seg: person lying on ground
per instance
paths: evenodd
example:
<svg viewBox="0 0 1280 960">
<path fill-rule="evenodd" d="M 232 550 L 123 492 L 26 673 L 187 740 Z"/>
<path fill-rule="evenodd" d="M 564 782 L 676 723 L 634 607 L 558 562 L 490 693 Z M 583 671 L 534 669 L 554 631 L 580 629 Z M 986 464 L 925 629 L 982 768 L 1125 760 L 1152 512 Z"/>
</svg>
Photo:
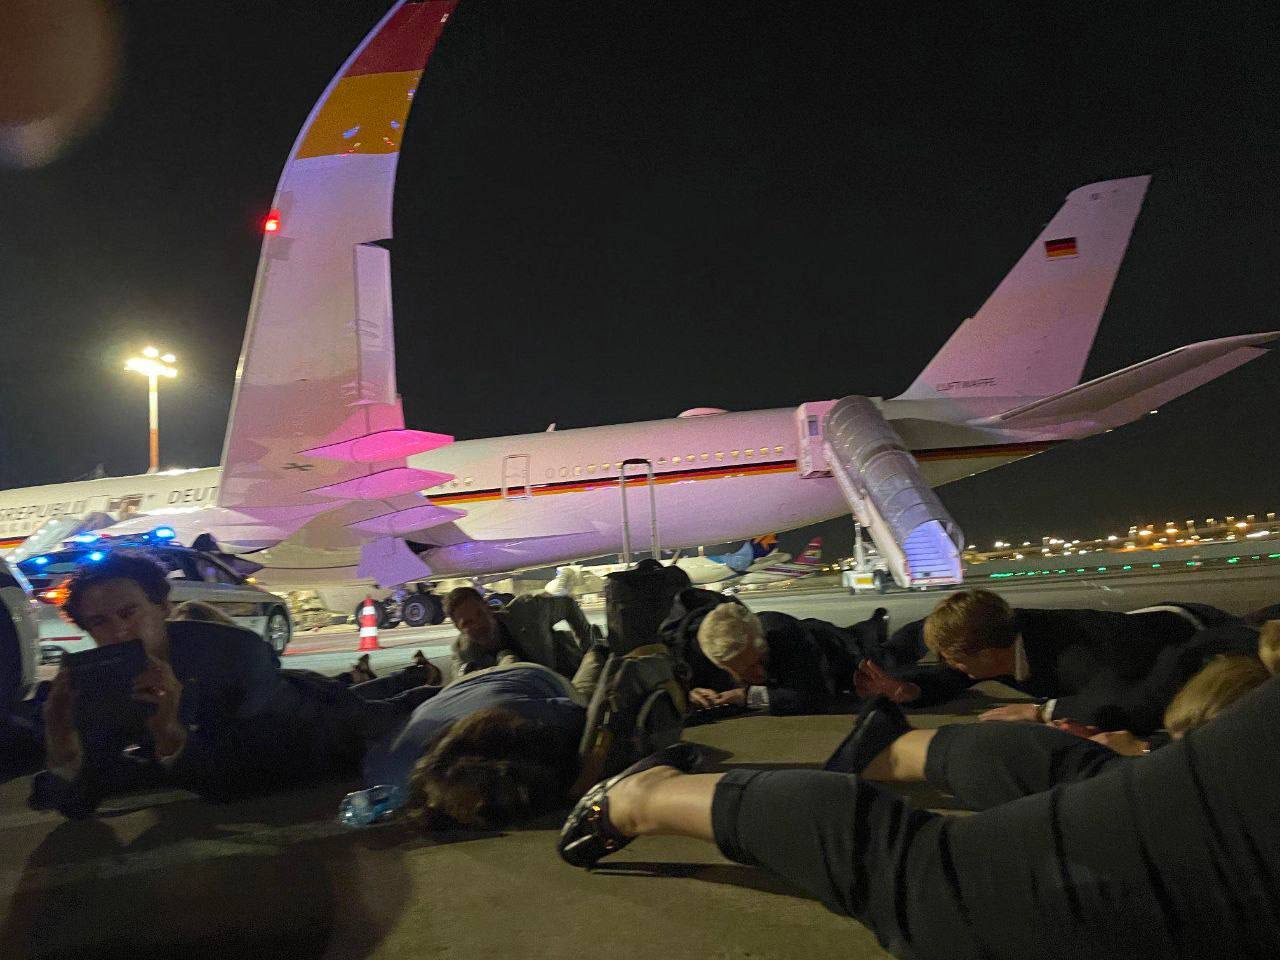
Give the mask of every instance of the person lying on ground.
<svg viewBox="0 0 1280 960">
<path fill-rule="evenodd" d="M 850 649 L 844 630 L 820 620 L 801 620 L 779 612 L 766 611 L 757 615 L 740 603 L 723 603 L 711 609 L 702 620 L 697 633 L 698 647 L 711 663 L 725 671 L 737 685 L 725 692 L 697 686 L 690 691 L 690 703 L 696 707 L 739 706 L 781 715 L 819 713 L 853 705 L 852 688 L 857 659 Z"/>
<path fill-rule="evenodd" d="M 337 680 L 349 684 L 350 691 L 365 699 L 389 699 L 419 687 L 441 687 L 444 681 L 441 669 L 429 660 L 422 651 L 414 652 L 410 665 L 380 677 L 374 673 L 369 663 L 369 654 L 363 654 L 348 672 L 338 675 Z"/>
<path fill-rule="evenodd" d="M 370 747 L 363 765 L 366 784 L 397 786 L 405 797 L 404 814 L 425 830 L 459 828 L 493 829 L 527 818 L 564 802 L 578 769 L 578 751 L 590 698 L 608 651 L 598 644 L 586 654 L 572 682 L 541 664 L 516 661 L 469 673 L 448 684 L 438 695 L 420 704 L 403 724 Z"/>
<path fill-rule="evenodd" d="M 450 592 L 444 600 L 445 613 L 460 631 L 452 647 L 451 676 L 455 678 L 472 671 L 494 666 L 504 658 L 541 664 L 567 678 L 572 677 L 593 641 L 590 625 L 577 602 L 570 597 L 533 594 L 517 597 L 499 611 L 491 608 L 479 592 L 472 587 L 459 587 Z M 554 629 L 562 620 L 570 626 L 570 632 Z"/>
<path fill-rule="evenodd" d="M 104 685 L 79 689 L 65 663 L 52 683 L 44 709 L 47 768 L 33 780 L 31 805 L 57 809 L 71 817 L 89 816 L 106 796 L 141 788 L 166 785 L 188 788 L 210 799 L 224 800 L 356 771 L 367 742 L 400 722 L 421 699 L 406 695 L 393 701 L 368 701 L 352 694 L 336 681 L 308 671 L 280 670 L 277 654 L 257 634 L 235 627 L 200 621 L 170 621 L 169 584 L 161 567 L 144 555 L 119 550 L 72 580 L 64 610 L 101 647 L 138 644 L 141 671 L 114 690 Z"/>
<path fill-rule="evenodd" d="M 1023 723 L 951 724 L 935 729 L 912 729 L 901 708 L 882 697 L 864 707 L 849 737 L 833 752 L 824 769 L 861 776 L 872 781 L 925 782 L 954 797 L 967 809 L 982 810 L 1058 786 L 1079 782 L 1134 762 L 1208 724 L 1272 676 L 1255 656 L 1226 655 L 1215 658 L 1180 690 L 1164 713 L 1165 736 L 1143 739 L 1128 732 L 1101 733 L 1089 738 L 1051 726 Z"/>
<path fill-rule="evenodd" d="M 981 715 L 984 720 L 1020 720 L 1046 722 L 1061 716 L 1105 729 L 1130 729 L 1141 734 L 1157 729 L 1162 711 L 1179 688 L 1214 654 L 1253 652 L 1258 633 L 1224 612 L 1200 605 L 1166 605 L 1125 613 L 1108 611 L 1011 609 L 1002 598 L 986 590 L 967 590 L 946 597 L 921 624 L 905 627 L 942 663 L 886 672 L 873 663 L 862 663 L 855 687 L 862 696 L 881 694 L 912 707 L 948 701 L 976 682 L 995 678 L 1042 701 L 994 708 Z"/>
<path fill-rule="evenodd" d="M 564 822 L 557 849 L 572 866 L 590 867 L 638 837 L 674 835 L 714 842 L 724 856 L 738 863 L 762 867 L 864 925 L 895 955 L 913 960 L 1067 960 L 1081 957 L 1150 960 L 1178 957 L 1272 958 L 1280 955 L 1280 816 L 1280 679 L 1272 678 L 1208 724 L 1142 761 L 1126 763 L 1111 774 L 1024 797 L 963 818 L 915 810 L 898 796 L 856 775 L 829 771 L 734 769 L 726 773 L 698 774 L 696 750 L 686 743 L 661 752 L 588 791 Z"/>
</svg>

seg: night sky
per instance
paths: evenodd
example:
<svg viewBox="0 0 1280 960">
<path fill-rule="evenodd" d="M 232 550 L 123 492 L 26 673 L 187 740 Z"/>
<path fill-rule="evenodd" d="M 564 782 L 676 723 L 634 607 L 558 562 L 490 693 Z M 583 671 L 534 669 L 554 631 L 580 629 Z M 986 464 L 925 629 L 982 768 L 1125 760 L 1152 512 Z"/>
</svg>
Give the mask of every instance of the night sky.
<svg viewBox="0 0 1280 960">
<path fill-rule="evenodd" d="M 696 405 L 752 410 L 853 393 L 892 396 L 906 387 L 958 323 L 976 310 L 1074 186 L 1148 172 L 1153 182 L 1085 374 L 1094 377 L 1188 342 L 1280 327 L 1276 302 L 1280 271 L 1280 43 L 1273 13 L 1216 5 L 1171 34 L 1158 4 L 1062 4 L 1056 14 L 1018 3 L 968 4 L 463 0 L 426 71 L 400 163 L 393 250 L 399 374 L 408 425 L 469 438 L 665 417 Z M 146 469 L 146 383 L 122 371 L 124 357 L 149 342 L 179 354 L 180 378 L 161 387 L 162 458 L 167 466 L 217 464 L 260 241 L 259 225 L 295 134 L 330 77 L 389 2 L 346 1 L 201 3 L 124 2 L 125 71 L 109 116 L 61 159 L 40 171 L 0 172 L 0 328 L 5 332 L 0 404 L 0 488 L 70 480 L 102 463 L 111 475 Z M 943 488 L 940 492 L 971 541 L 1120 532 L 1130 523 L 1279 510 L 1274 408 L 1280 361 L 1271 355 L 1201 389 L 1141 423 Z"/>
</svg>

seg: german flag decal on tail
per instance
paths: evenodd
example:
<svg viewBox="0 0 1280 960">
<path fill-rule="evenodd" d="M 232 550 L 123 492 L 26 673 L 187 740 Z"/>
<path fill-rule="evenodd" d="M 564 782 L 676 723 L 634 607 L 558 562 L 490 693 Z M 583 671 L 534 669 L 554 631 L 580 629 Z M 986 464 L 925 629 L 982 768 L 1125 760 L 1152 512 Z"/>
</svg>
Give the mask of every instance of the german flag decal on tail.
<svg viewBox="0 0 1280 960">
<path fill-rule="evenodd" d="M 1069 237 L 1053 240 L 1045 240 L 1044 245 L 1046 258 L 1053 259 L 1067 257 L 1076 257 L 1078 253 L 1077 241 L 1075 237 Z"/>
</svg>

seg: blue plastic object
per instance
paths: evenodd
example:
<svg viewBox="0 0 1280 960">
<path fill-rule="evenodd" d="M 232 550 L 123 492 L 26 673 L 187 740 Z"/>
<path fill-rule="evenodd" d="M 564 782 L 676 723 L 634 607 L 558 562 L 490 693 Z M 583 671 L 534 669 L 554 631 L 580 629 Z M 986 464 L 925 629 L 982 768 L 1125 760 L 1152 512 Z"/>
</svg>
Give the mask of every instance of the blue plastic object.
<svg viewBox="0 0 1280 960">
<path fill-rule="evenodd" d="M 338 815 L 339 822 L 347 826 L 357 828 L 364 827 L 383 819 L 402 806 L 405 800 L 404 794 L 399 786 L 382 784 L 360 791 L 347 794 L 340 803 Z"/>
</svg>

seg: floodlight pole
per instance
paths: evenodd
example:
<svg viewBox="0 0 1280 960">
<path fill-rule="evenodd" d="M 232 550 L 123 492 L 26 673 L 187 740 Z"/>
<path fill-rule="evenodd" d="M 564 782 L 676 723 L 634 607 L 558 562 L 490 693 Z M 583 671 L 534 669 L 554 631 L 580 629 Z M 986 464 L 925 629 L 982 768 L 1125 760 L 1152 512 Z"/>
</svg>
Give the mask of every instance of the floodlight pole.
<svg viewBox="0 0 1280 960">
<path fill-rule="evenodd" d="M 158 396 L 158 376 L 155 372 L 148 375 L 149 395 L 149 466 L 148 473 L 156 473 L 159 468 Z"/>
<path fill-rule="evenodd" d="M 171 354 L 162 355 L 155 347 L 148 347 L 143 350 L 141 357 L 133 357 L 128 360 L 125 366 L 127 370 L 147 376 L 148 384 L 149 414 L 149 466 L 148 473 L 156 473 L 159 468 L 158 390 L 158 381 L 161 376 L 172 378 L 177 375 L 177 370 L 172 365 L 176 358 Z"/>
</svg>

